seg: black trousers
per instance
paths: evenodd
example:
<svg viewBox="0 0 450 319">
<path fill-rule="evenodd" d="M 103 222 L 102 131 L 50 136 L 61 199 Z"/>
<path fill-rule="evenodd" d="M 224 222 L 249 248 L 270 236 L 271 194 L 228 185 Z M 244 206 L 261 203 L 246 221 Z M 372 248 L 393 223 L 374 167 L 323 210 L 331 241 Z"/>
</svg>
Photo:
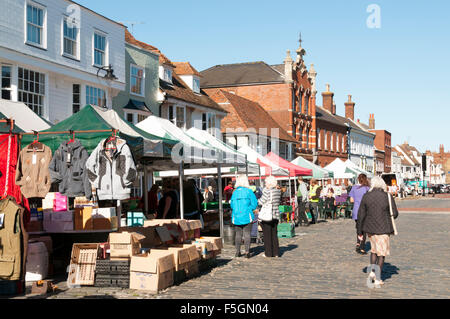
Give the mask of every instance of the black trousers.
<svg viewBox="0 0 450 319">
<path fill-rule="evenodd" d="M 309 225 L 309 221 L 306 214 L 306 205 L 307 203 L 300 200 L 298 200 L 298 215 L 300 222 L 301 225 Z"/>
<path fill-rule="evenodd" d="M 262 226 L 264 239 L 265 253 L 266 257 L 279 257 L 279 248 L 278 231 L 277 229 L 279 221 L 277 220 L 273 220 L 269 222 L 262 221 Z"/>
<path fill-rule="evenodd" d="M 362 249 L 360 250 L 365 250 L 366 240 L 367 236 L 364 232 L 363 236 L 363 240 L 361 242 L 358 237 L 359 237 L 357 234 L 357 248 Z M 358 220 L 354 221 L 357 222 L 357 221 Z"/>
</svg>

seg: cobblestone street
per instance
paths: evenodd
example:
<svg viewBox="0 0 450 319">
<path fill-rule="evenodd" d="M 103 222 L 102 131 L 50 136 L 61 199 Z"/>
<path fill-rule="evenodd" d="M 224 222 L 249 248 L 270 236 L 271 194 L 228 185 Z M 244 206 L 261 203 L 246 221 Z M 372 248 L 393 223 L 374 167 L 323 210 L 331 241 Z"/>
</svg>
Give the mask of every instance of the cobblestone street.
<svg viewBox="0 0 450 319">
<path fill-rule="evenodd" d="M 222 299 L 245 298 L 281 299 L 296 298 L 434 298 L 442 299 L 450 297 L 450 272 L 448 268 L 450 257 L 449 243 L 450 216 L 449 212 L 402 212 L 397 223 L 400 235 L 391 240 L 391 256 L 387 257 L 383 275 L 386 284 L 381 289 L 371 290 L 367 288 L 365 270 L 370 258 L 354 253 L 355 225 L 352 220 L 327 221 L 307 228 L 297 228 L 297 238 L 280 240 L 282 259 L 267 259 L 262 256 L 263 247 L 252 244 L 252 252 L 256 255 L 250 259 L 233 259 L 234 253 L 233 247 L 227 245 L 218 259 L 218 266 L 209 272 L 170 288 L 156 296 L 137 291 L 88 287 L 67 290 L 64 282 L 57 282 L 62 291 L 48 299 L 85 298 L 153 298 L 168 299 L 175 298 Z M 450 207 L 450 199 L 428 201 L 427 207 Z M 29 295 L 25 298 L 37 298 Z"/>
</svg>

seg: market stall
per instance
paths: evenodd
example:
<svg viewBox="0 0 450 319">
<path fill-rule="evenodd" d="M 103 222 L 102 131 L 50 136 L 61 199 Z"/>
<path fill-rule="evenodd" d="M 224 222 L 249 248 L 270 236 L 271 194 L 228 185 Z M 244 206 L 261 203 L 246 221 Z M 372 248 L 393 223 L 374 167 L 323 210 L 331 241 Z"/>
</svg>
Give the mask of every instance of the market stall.
<svg viewBox="0 0 450 319">
<path fill-rule="evenodd" d="M 332 179 L 334 176 L 333 172 L 325 169 L 317 165 L 316 165 L 302 157 L 299 157 L 294 160 L 291 163 L 301 167 L 307 168 L 312 170 L 312 176 L 307 176 L 305 177 L 310 177 L 319 180 L 328 179 Z"/>
<path fill-rule="evenodd" d="M 356 178 L 359 174 L 359 172 L 348 167 L 342 160 L 338 159 L 334 160 L 333 162 L 324 168 L 327 170 L 332 171 L 334 175 L 334 179 L 351 179 Z"/>
<path fill-rule="evenodd" d="M 4 100 L 0 99 L 0 119 L 11 119 L 15 121 L 15 127 L 12 132 L 25 132 L 40 131 L 48 129 L 51 127 L 51 124 L 31 110 L 27 105 L 21 102 L 13 102 L 8 100 Z"/>
</svg>

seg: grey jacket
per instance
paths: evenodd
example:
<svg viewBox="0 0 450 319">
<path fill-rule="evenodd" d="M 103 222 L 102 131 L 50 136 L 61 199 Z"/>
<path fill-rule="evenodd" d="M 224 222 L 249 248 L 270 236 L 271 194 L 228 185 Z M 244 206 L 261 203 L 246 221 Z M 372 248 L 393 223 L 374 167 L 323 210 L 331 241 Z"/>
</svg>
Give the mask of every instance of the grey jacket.
<svg viewBox="0 0 450 319">
<path fill-rule="evenodd" d="M 258 205 L 262 206 L 267 203 L 270 203 L 272 196 L 272 218 L 275 220 L 280 220 L 280 212 L 279 208 L 281 201 L 281 191 L 278 189 L 274 188 L 270 189 L 264 188 L 262 196 L 258 201 Z"/>
<path fill-rule="evenodd" d="M 99 143 L 99 144 L 86 162 L 86 167 L 88 171 L 88 176 L 93 188 L 97 189 L 97 193 L 99 200 L 122 200 L 130 198 L 130 189 L 137 176 L 137 172 L 133 157 L 129 147 L 124 140 L 118 138 L 115 152 L 113 153 L 112 158 L 108 157 L 105 148 L 106 138 Z"/>
<path fill-rule="evenodd" d="M 68 141 L 62 143 L 55 153 L 49 166 L 51 182 L 59 184 L 59 193 L 68 197 L 86 196 L 87 198 L 91 198 L 91 185 L 88 179 L 88 175 L 85 165 L 89 155 L 86 149 L 82 145 L 79 140 L 76 139 L 73 143 L 68 143 Z"/>
</svg>

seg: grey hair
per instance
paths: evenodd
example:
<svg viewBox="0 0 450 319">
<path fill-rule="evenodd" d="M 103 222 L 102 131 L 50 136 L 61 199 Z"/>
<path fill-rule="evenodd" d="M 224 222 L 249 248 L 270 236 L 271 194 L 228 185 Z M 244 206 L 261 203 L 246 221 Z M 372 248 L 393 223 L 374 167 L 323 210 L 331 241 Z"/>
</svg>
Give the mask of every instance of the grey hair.
<svg viewBox="0 0 450 319">
<path fill-rule="evenodd" d="M 235 188 L 242 187 L 246 188 L 250 188 L 249 182 L 247 176 L 242 174 L 243 175 L 239 175 L 236 179 Z"/>
<path fill-rule="evenodd" d="M 381 189 L 386 192 L 387 192 L 387 186 L 385 182 L 381 177 L 377 176 L 375 177 L 373 177 L 371 181 L 371 187 L 370 191 L 374 190 L 375 189 Z"/>
<path fill-rule="evenodd" d="M 265 187 L 268 189 L 274 188 L 276 187 L 278 183 L 275 177 L 274 176 L 270 176 L 265 179 Z"/>
</svg>

